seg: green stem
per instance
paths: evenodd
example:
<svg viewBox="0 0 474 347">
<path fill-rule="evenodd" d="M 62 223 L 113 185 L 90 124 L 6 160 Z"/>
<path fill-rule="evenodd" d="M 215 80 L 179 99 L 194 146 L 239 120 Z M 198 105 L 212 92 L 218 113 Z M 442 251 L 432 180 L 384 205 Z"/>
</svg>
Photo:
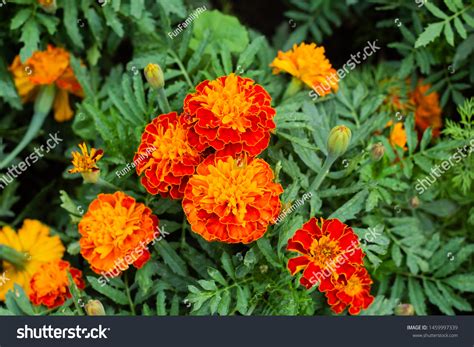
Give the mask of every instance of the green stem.
<svg viewBox="0 0 474 347">
<path fill-rule="evenodd" d="M 123 190 L 119 187 L 115 185 L 108 182 L 101 178 L 100 177 L 96 184 L 103 187 L 112 189 L 118 191 L 120 191 Z"/>
<path fill-rule="evenodd" d="M 292 96 L 301 90 L 303 82 L 298 79 L 294 77 L 293 77 L 290 83 L 285 91 L 284 96 L 283 94 L 282 100 L 284 100 Z"/>
<path fill-rule="evenodd" d="M 168 51 L 175 61 L 180 69 L 188 84 L 191 89 L 194 89 L 194 86 L 185 68 L 180 59 L 173 50 L 169 49 Z"/>
<path fill-rule="evenodd" d="M 165 93 L 164 88 L 159 88 L 157 89 L 158 95 L 158 100 L 164 114 L 165 113 L 170 113 L 171 111 L 171 109 L 167 98 Z"/>
<path fill-rule="evenodd" d="M 337 158 L 338 157 L 333 157 L 330 155 L 328 155 L 319 173 L 316 178 L 313 182 L 309 189 L 309 192 L 317 191 L 324 179 L 327 175 L 328 174 L 331 167 Z"/>
<path fill-rule="evenodd" d="M 27 130 L 24 136 L 18 145 L 14 149 L 11 153 L 6 156 L 0 163 L 0 169 L 4 169 L 32 140 L 37 135 L 50 111 L 53 104 L 55 93 L 55 88 L 54 84 L 52 85 L 43 87 L 40 91 L 36 99 L 34 107 L 35 112 Z"/>
<path fill-rule="evenodd" d="M 131 297 L 129 285 L 128 280 L 128 274 L 126 271 L 124 275 L 124 279 L 125 285 L 126 293 L 129 303 L 132 315 L 136 316 L 135 307 L 133 301 Z"/>
<path fill-rule="evenodd" d="M 24 269 L 25 266 L 28 259 L 28 256 L 24 253 L 22 253 L 8 246 L 4 245 L 0 245 L 0 259 L 1 259 L 10 263 L 16 268 L 19 269 Z"/>
</svg>

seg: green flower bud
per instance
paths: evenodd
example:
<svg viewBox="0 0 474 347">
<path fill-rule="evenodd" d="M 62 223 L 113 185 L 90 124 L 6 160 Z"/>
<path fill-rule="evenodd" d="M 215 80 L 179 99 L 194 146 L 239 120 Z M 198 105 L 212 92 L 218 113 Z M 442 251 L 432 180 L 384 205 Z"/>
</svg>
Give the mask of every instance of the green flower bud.
<svg viewBox="0 0 474 347">
<path fill-rule="evenodd" d="M 336 158 L 340 156 L 345 153 L 348 148 L 351 138 L 351 130 L 347 127 L 343 125 L 334 127 L 331 131 L 328 138 L 327 145 L 328 154 L 333 157 Z"/>
<path fill-rule="evenodd" d="M 105 315 L 105 311 L 103 306 L 101 302 L 98 300 L 89 300 L 85 306 L 85 310 L 88 316 L 101 316 Z"/>
<path fill-rule="evenodd" d="M 394 311 L 395 315 L 400 316 L 413 316 L 415 313 L 414 307 L 410 304 L 399 304 L 395 309 Z"/>
<path fill-rule="evenodd" d="M 165 84 L 163 72 L 158 64 L 152 64 L 150 63 L 145 67 L 144 72 L 146 78 L 148 82 L 152 87 L 152 88 L 157 89 L 163 88 Z"/>
<path fill-rule="evenodd" d="M 415 209 L 419 207 L 420 203 L 420 201 L 418 197 L 419 196 L 413 196 L 410 200 L 410 206 Z"/>
<path fill-rule="evenodd" d="M 44 11 L 50 13 L 54 13 L 57 9 L 57 5 L 56 0 L 38 0 L 39 5 L 43 8 Z"/>
<path fill-rule="evenodd" d="M 373 161 L 379 161 L 384 155 L 385 149 L 384 145 L 381 142 L 377 142 L 379 143 L 374 144 L 371 149 L 371 156 Z"/>
</svg>

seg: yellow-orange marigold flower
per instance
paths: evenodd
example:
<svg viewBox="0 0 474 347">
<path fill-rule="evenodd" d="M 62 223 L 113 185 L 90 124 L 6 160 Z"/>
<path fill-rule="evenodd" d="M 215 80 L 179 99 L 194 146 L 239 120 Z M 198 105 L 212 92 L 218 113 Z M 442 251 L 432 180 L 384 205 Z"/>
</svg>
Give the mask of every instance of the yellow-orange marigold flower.
<svg viewBox="0 0 474 347">
<path fill-rule="evenodd" d="M 24 267 L 20 268 L 16 268 L 13 264 L 3 261 L 2 266 L 5 276 L 8 280 L 0 286 L 0 300 L 5 300 L 6 293 L 13 288 L 15 283 L 21 286 L 27 294 L 30 292 L 30 278 L 39 268 L 43 264 L 50 261 L 61 259 L 64 253 L 65 249 L 61 242 L 59 236 L 50 236 L 50 231 L 49 227 L 36 220 L 25 219 L 22 226 L 17 233 L 10 227 L 6 226 L 0 229 L 0 245 L 4 245 L 12 248 L 17 251 L 26 255 L 26 262 Z"/>
<path fill-rule="evenodd" d="M 31 292 L 29 296 L 34 305 L 44 305 L 49 308 L 60 306 L 69 298 L 71 298 L 71 294 L 68 287 L 68 282 L 69 282 L 67 274 L 69 272 L 74 282 L 79 289 L 85 289 L 85 283 L 82 277 L 82 272 L 79 270 L 70 266 L 69 262 L 62 260 L 56 260 L 42 264 L 36 273 L 32 277 L 30 281 L 30 286 Z"/>
<path fill-rule="evenodd" d="M 406 151 L 407 137 L 406 133 L 403 122 L 398 122 L 393 125 L 393 126 L 390 133 L 390 142 L 392 146 L 398 146 Z M 392 123 L 389 122 L 388 126 L 390 126 Z"/>
<path fill-rule="evenodd" d="M 196 166 L 200 163 L 202 158 L 200 152 L 189 143 L 187 138 L 189 126 L 184 122 L 183 117 L 179 117 L 175 111 L 167 114 L 163 114 L 157 117 L 150 123 L 146 126 L 142 136 L 140 145 L 135 155 L 134 159 L 137 175 L 142 176 L 141 182 L 148 192 L 152 194 L 160 194 L 164 197 L 170 196 L 174 199 L 182 198 L 185 186 L 189 178 L 195 171 Z"/>
<path fill-rule="evenodd" d="M 88 210 L 79 223 L 80 242 L 81 254 L 90 264 L 93 271 L 99 274 L 107 272 L 113 276 L 118 276 L 121 271 L 125 271 L 132 264 L 137 268 L 141 267 L 148 261 L 150 256 L 147 245 L 159 235 L 158 226 L 158 219 L 148 207 L 122 192 L 118 191 L 113 194 L 100 194 L 89 206 Z"/>
<path fill-rule="evenodd" d="M 55 84 L 57 88 L 54 103 L 54 117 L 59 122 L 70 120 L 73 116 L 73 112 L 70 107 L 69 98 L 69 93 L 83 97 L 83 92 L 81 87 L 76 78 L 70 65 L 70 57 L 68 52 L 61 48 L 48 45 L 47 50 L 34 52 L 32 56 L 23 64 L 17 55 L 9 68 L 12 73 L 17 90 L 23 102 L 31 101 L 36 95 L 40 86 Z"/>
<path fill-rule="evenodd" d="M 273 172 L 269 165 L 262 159 L 253 159 L 248 162 L 244 159 L 234 159 L 230 156 L 221 158 L 211 156 L 198 166 L 196 174 L 191 177 L 185 190 L 185 195 L 182 203 L 185 213 L 193 231 L 199 234 L 208 241 L 218 240 L 229 243 L 250 243 L 262 237 L 266 231 L 268 226 L 277 217 L 281 207 L 279 196 L 283 191 L 281 185 L 273 182 L 274 176 Z"/>
<path fill-rule="evenodd" d="M 321 96 L 331 93 L 331 90 L 337 92 L 338 88 L 338 75 L 325 55 L 325 51 L 324 47 L 317 47 L 316 43 L 306 44 L 303 42 L 298 47 L 295 43 L 292 50 L 285 52 L 279 51 L 277 56 L 270 65 L 273 69 L 273 73 L 277 74 L 283 71 L 288 73 L 300 80 L 313 89 Z"/>
<path fill-rule="evenodd" d="M 72 161 L 73 168 L 68 171 L 70 173 L 90 173 L 95 172 L 100 170 L 96 164 L 103 156 L 103 150 L 100 149 L 98 150 L 92 147 L 90 148 L 90 154 L 86 143 L 78 144 L 82 153 L 75 151 L 71 153 L 73 158 Z"/>
</svg>

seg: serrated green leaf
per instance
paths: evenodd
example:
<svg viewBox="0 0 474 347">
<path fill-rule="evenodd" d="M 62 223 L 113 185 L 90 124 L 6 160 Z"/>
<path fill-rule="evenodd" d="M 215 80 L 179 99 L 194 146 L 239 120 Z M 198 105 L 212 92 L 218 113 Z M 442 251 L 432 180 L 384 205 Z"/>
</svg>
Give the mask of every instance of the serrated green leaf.
<svg viewBox="0 0 474 347">
<path fill-rule="evenodd" d="M 417 48 L 425 46 L 436 39 L 440 35 L 444 25 L 444 22 L 437 22 L 439 23 L 435 23 L 429 24 L 422 34 L 420 35 L 415 43 L 415 48 Z"/>
<path fill-rule="evenodd" d="M 415 312 L 419 315 L 427 315 L 426 309 L 426 305 L 425 301 L 426 299 L 424 294 L 423 289 L 417 280 L 416 280 L 409 276 L 408 283 L 408 294 L 410 302 L 414 306 Z"/>
</svg>

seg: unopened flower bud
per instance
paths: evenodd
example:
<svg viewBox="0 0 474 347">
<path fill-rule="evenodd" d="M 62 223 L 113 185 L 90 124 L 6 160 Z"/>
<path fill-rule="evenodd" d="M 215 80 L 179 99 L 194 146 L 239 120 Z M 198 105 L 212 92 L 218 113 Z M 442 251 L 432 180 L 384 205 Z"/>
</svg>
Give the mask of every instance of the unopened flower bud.
<svg viewBox="0 0 474 347">
<path fill-rule="evenodd" d="M 379 161 L 384 155 L 385 149 L 384 145 L 380 142 L 379 142 L 375 144 L 374 144 L 371 149 L 371 154 L 372 160 L 377 161 Z"/>
<path fill-rule="evenodd" d="M 57 7 L 56 0 L 38 0 L 39 5 L 42 7 L 44 11 L 49 13 L 53 13 L 56 11 Z"/>
<path fill-rule="evenodd" d="M 88 316 L 101 316 L 105 315 L 105 311 L 103 306 L 101 302 L 98 300 L 89 300 L 85 306 L 85 310 Z"/>
<path fill-rule="evenodd" d="M 348 148 L 351 138 L 351 131 L 347 126 L 341 125 L 333 128 L 330 132 L 327 143 L 328 154 L 334 157 L 338 157 L 345 153 Z"/>
<path fill-rule="evenodd" d="M 144 72 L 146 78 L 149 84 L 155 89 L 159 89 L 164 87 L 164 76 L 162 71 L 159 65 L 157 64 L 152 64 L 150 63 L 145 67 Z"/>
<path fill-rule="evenodd" d="M 418 196 L 413 196 L 410 200 L 410 205 L 411 207 L 416 209 L 417 208 L 418 208 L 420 204 L 420 200 L 419 200 Z"/>
<path fill-rule="evenodd" d="M 399 304 L 395 309 L 394 311 L 395 315 L 400 316 L 412 316 L 416 313 L 415 312 L 413 305 L 409 304 Z"/>
</svg>

